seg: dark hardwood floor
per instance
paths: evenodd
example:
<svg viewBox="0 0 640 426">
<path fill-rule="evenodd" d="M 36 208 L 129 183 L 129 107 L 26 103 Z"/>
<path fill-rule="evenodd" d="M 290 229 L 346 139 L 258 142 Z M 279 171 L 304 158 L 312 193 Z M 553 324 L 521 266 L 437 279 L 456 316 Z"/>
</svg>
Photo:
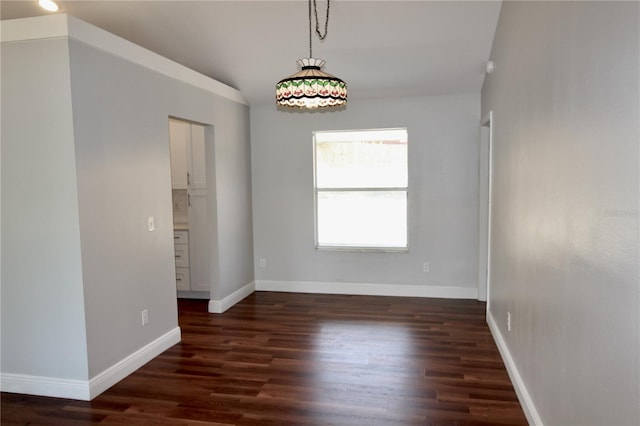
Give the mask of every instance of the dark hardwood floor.
<svg viewBox="0 0 640 426">
<path fill-rule="evenodd" d="M 1 395 L 1 425 L 260 425 L 343 425 L 527 425 L 526 420 L 484 319 L 485 303 L 465 300 L 297 294 L 256 292 L 222 315 L 207 314 L 207 301 L 179 300 L 179 313 L 182 341 L 90 402 L 28 396 L 5 393 Z"/>
</svg>

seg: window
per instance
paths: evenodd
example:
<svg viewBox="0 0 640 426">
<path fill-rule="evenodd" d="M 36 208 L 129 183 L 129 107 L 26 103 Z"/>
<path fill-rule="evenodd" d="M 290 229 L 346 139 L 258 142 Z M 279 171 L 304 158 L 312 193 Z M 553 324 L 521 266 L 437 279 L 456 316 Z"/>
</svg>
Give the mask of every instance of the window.
<svg viewBox="0 0 640 426">
<path fill-rule="evenodd" d="M 314 131 L 314 154 L 316 225 L 316 247 L 324 248 L 407 250 L 408 143 L 407 129 L 382 129 L 376 130 L 342 131 Z"/>
</svg>

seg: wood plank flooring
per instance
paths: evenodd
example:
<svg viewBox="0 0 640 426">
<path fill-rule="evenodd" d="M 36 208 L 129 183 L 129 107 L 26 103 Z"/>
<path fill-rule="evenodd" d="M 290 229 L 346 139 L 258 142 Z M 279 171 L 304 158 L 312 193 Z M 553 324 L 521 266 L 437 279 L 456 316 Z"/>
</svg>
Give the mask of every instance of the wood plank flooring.
<svg viewBox="0 0 640 426">
<path fill-rule="evenodd" d="M 222 315 L 207 314 L 207 301 L 179 300 L 179 313 L 182 341 L 92 401 L 88 402 L 2 393 L 1 398 L 1 425 L 190 425 L 295 426 L 328 425 L 351 426 L 403 425 L 527 425 L 526 420 L 484 319 L 485 303 L 461 300 L 256 292 Z"/>
</svg>

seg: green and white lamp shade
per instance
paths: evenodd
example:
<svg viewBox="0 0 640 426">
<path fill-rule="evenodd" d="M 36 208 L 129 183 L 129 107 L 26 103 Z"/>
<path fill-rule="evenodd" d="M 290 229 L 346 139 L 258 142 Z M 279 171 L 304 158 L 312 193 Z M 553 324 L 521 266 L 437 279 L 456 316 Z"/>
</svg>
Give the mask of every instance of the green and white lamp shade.
<svg viewBox="0 0 640 426">
<path fill-rule="evenodd" d="M 309 58 L 304 58 L 297 61 L 302 70 L 278 82 L 276 86 L 276 102 L 279 106 L 310 109 L 341 106 L 347 104 L 347 84 L 342 80 L 321 70 L 325 63 L 323 59 Z"/>
</svg>

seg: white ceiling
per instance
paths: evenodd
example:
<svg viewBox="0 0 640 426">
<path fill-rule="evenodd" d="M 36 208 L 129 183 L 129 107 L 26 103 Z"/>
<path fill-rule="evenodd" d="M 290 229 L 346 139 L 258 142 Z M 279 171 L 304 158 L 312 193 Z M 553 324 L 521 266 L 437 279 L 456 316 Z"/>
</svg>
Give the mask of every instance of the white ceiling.
<svg viewBox="0 0 640 426">
<path fill-rule="evenodd" d="M 327 60 L 325 70 L 347 81 L 350 99 L 442 94 L 479 93 L 484 77 L 484 66 L 489 57 L 501 5 L 501 1 L 382 1 L 332 0 L 328 37 L 322 43 L 314 35 L 313 56 Z M 296 60 L 308 56 L 308 4 L 306 0 L 275 1 L 271 0 L 243 1 L 59 1 L 62 13 L 68 13 L 224 83 L 240 90 L 252 104 L 273 102 L 276 82 L 296 72 Z M 36 0 L 2 1 L 0 7 L 1 20 L 49 14 L 38 7 Z M 318 0 L 318 13 L 323 17 L 326 4 L 325 0 Z"/>
</svg>

